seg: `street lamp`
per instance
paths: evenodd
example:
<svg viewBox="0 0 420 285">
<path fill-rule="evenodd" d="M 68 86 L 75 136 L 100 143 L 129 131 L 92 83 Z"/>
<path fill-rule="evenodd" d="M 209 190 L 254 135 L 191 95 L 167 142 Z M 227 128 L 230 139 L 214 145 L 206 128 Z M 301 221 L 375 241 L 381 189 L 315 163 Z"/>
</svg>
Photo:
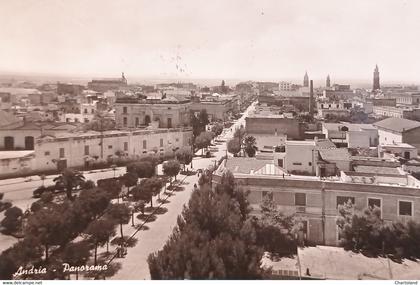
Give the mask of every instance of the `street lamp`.
<svg viewBox="0 0 420 285">
<path fill-rule="evenodd" d="M 111 164 L 112 171 L 113 169 L 114 177 L 114 179 L 116 175 L 115 171 L 116 173 L 117 165 L 113 164 L 112 166 Z"/>
<path fill-rule="evenodd" d="M 130 205 L 129 208 L 131 211 L 131 219 L 132 227 L 133 227 L 135 226 L 134 221 L 134 215 L 135 207 L 132 205 Z"/>
<path fill-rule="evenodd" d="M 40 176 L 39 174 L 41 181 L 42 179 L 42 185 L 44 188 L 45 184 L 44 186 L 45 182 L 46 176 L 45 174 L 41 174 Z"/>
</svg>

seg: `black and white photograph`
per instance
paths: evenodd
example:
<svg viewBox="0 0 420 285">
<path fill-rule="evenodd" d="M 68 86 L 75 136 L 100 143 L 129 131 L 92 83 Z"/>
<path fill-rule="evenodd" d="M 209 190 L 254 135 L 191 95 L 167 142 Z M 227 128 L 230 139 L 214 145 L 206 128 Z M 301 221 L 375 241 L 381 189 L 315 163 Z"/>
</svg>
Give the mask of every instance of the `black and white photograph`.
<svg viewBox="0 0 420 285">
<path fill-rule="evenodd" d="M 420 1 L 414 0 L 148 0 L 0 0 L 0 278 L 3 284 L 47 284 L 66 279 L 72 283 L 102 280 L 117 284 L 133 281 L 170 280 L 241 280 L 276 281 L 284 284 L 330 282 L 347 284 L 364 281 L 373 284 L 419 285 L 420 272 Z"/>
</svg>

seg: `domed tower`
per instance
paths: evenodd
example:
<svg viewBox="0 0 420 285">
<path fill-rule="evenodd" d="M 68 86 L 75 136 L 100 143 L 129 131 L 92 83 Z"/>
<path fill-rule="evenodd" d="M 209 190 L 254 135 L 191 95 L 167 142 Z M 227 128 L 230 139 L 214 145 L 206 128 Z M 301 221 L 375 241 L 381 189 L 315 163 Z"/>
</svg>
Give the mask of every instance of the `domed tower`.
<svg viewBox="0 0 420 285">
<path fill-rule="evenodd" d="M 376 66 L 373 73 L 373 90 L 379 90 L 380 88 L 380 76 L 378 67 L 376 64 Z"/>
<path fill-rule="evenodd" d="M 304 88 L 305 87 L 308 87 L 309 85 L 309 78 L 307 72 L 305 72 L 303 83 Z"/>
</svg>

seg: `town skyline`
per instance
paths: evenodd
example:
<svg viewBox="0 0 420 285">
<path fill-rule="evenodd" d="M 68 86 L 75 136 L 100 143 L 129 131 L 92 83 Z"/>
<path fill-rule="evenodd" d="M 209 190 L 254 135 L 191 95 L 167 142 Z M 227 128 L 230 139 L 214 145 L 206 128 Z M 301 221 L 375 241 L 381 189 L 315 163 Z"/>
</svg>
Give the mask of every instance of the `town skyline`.
<svg viewBox="0 0 420 285">
<path fill-rule="evenodd" d="M 411 31 L 420 29 L 420 21 L 415 13 L 420 7 L 417 1 L 378 1 L 343 3 L 335 1 L 324 1 L 322 5 L 308 1 L 267 1 L 259 2 L 217 1 L 213 3 L 181 1 L 176 3 L 127 1 L 122 3 L 74 2 L 63 5 L 50 1 L 16 1 L 12 3 L 0 3 L 3 46 L 1 73 L 24 73 L 57 74 L 69 76 L 113 77 L 123 71 L 135 78 L 172 78 L 176 80 L 185 80 L 209 78 L 247 80 L 300 80 L 306 69 L 313 80 L 325 79 L 329 73 L 333 81 L 346 79 L 370 81 L 375 64 L 379 65 L 382 82 L 418 83 L 419 60 L 416 53 L 420 46 L 420 41 L 412 37 Z M 92 17 L 92 10 L 103 16 Z M 402 17 L 383 17 L 392 13 Z"/>
</svg>

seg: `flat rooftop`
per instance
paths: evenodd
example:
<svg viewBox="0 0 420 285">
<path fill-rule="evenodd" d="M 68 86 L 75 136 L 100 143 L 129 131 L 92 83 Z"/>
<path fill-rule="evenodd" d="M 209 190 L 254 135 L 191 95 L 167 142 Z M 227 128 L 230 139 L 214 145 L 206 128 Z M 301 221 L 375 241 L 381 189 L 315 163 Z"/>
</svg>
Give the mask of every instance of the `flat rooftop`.
<svg viewBox="0 0 420 285">
<path fill-rule="evenodd" d="M 265 267 L 272 267 L 274 274 L 283 275 L 291 274 L 291 276 L 295 276 L 296 272 L 303 278 L 342 280 L 387 280 L 391 279 L 404 280 L 415 280 L 420 279 L 420 262 L 405 259 L 400 263 L 395 262 L 384 257 L 368 257 L 360 253 L 351 252 L 339 247 L 317 246 L 313 247 L 298 248 L 297 255 L 285 258 L 282 258 L 278 261 L 273 261 L 266 257 L 263 258 L 262 263 Z M 308 270 L 310 275 L 306 275 Z"/>
</svg>

